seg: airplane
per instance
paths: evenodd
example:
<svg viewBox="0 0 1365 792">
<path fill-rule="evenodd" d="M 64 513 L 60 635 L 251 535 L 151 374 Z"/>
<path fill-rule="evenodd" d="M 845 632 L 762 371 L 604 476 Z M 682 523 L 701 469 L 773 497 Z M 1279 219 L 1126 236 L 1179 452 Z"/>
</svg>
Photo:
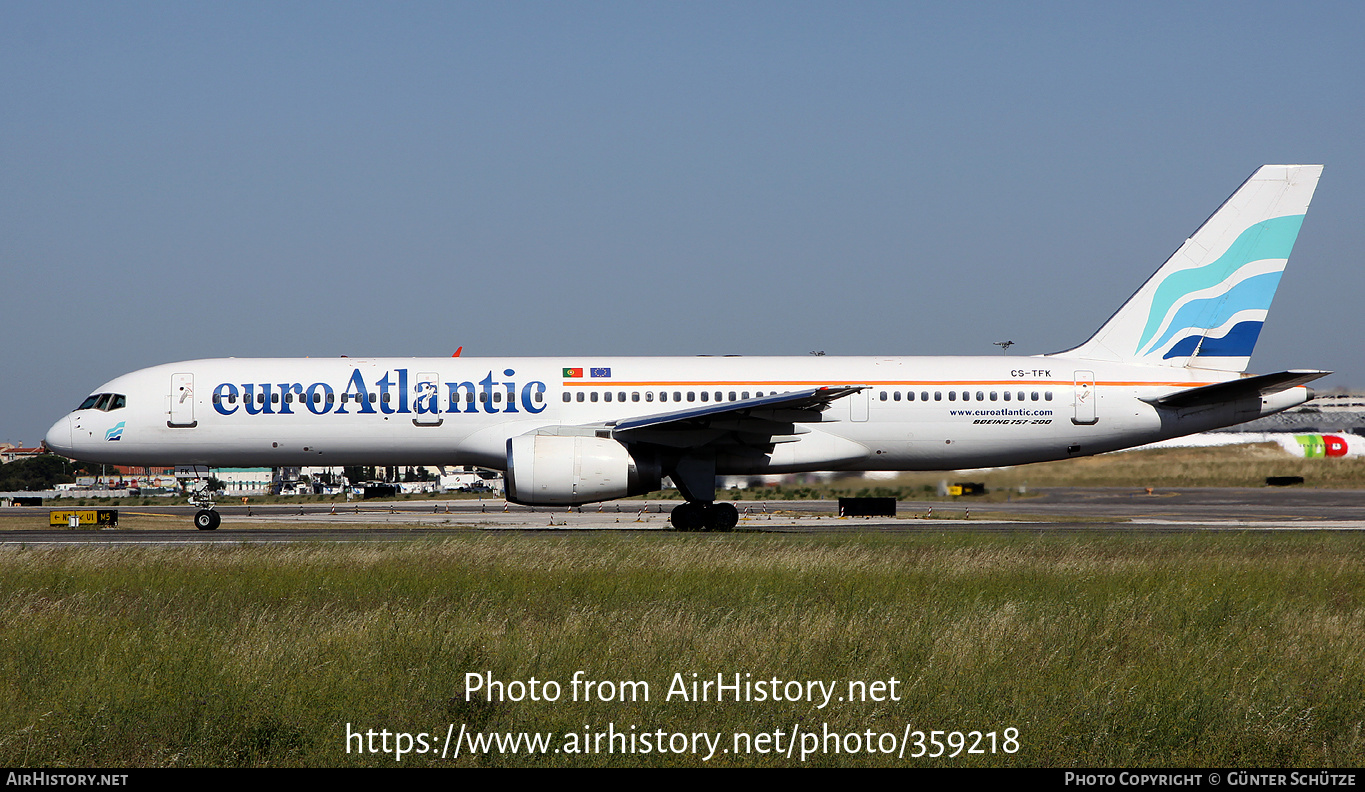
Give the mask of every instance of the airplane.
<svg viewBox="0 0 1365 792">
<path fill-rule="evenodd" d="M 657 491 L 667 476 L 685 499 L 669 516 L 675 530 L 733 530 L 739 518 L 734 504 L 716 502 L 715 476 L 824 471 L 916 471 L 1006 466 L 1092 455 L 1241 423 L 1303 404 L 1314 396 L 1306 384 L 1332 372 L 1300 369 L 1253 376 L 1244 372 L 1320 176 L 1321 165 L 1265 165 L 1254 172 L 1086 342 L 1065 351 L 1034 356 L 926 357 L 641 357 L 204 359 L 156 366 L 126 374 L 102 385 L 47 432 L 46 447 L 73 459 L 129 465 L 229 466 L 474 465 L 505 471 L 506 498 L 517 504 L 571 506 Z M 221 520 L 204 486 L 195 495 L 197 528 L 215 529 Z"/>
</svg>

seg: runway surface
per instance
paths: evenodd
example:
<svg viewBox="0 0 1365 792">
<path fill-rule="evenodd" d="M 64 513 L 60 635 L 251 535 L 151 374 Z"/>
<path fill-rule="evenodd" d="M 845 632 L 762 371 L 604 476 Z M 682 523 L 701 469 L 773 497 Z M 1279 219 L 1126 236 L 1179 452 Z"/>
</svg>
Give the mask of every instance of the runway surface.
<svg viewBox="0 0 1365 792">
<path fill-rule="evenodd" d="M 969 499 L 900 502 L 897 518 L 839 518 L 836 501 L 738 501 L 740 532 L 836 532 L 863 531 L 902 532 L 956 530 L 1098 531 L 1365 530 L 1365 491 L 1285 488 L 1197 488 L 1145 491 L 1121 488 L 1054 488 L 1004 502 L 988 503 Z M 426 500 L 338 504 L 220 505 L 223 524 L 217 531 L 197 531 L 190 526 L 194 508 L 186 505 L 120 506 L 120 518 L 125 524 L 137 517 L 138 529 L 47 529 L 47 514 L 61 506 L 7 508 L 3 515 L 32 517 L 33 528 L 0 531 L 0 546 L 241 543 L 316 541 L 385 542 L 467 535 L 472 530 L 568 531 L 606 530 L 656 531 L 669 529 L 668 513 L 679 501 L 624 501 L 578 508 L 552 507 L 528 508 L 490 500 Z"/>
</svg>

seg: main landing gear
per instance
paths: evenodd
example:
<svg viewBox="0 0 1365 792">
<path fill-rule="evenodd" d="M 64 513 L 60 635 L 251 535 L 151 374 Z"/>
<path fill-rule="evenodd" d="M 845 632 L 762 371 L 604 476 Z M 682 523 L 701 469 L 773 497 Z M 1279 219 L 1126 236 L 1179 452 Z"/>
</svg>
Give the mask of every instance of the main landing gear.
<svg viewBox="0 0 1365 792">
<path fill-rule="evenodd" d="M 194 519 L 195 527 L 200 530 L 214 530 L 218 528 L 221 522 L 221 514 L 210 508 L 205 508 L 196 512 Z"/>
<path fill-rule="evenodd" d="M 739 517 L 736 507 L 729 503 L 723 503 L 688 501 L 674 508 L 671 513 L 670 520 L 675 530 L 687 532 L 697 531 L 731 532 L 737 524 Z"/>
</svg>

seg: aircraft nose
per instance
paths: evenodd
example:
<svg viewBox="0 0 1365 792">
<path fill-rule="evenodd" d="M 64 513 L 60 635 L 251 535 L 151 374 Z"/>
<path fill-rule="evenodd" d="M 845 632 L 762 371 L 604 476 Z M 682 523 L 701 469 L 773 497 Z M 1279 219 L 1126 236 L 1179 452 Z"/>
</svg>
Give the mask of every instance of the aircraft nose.
<svg viewBox="0 0 1365 792">
<path fill-rule="evenodd" d="M 48 431 L 43 441 L 47 448 L 56 453 L 69 456 L 73 450 L 72 433 L 72 422 L 69 414 L 56 422 Z"/>
</svg>

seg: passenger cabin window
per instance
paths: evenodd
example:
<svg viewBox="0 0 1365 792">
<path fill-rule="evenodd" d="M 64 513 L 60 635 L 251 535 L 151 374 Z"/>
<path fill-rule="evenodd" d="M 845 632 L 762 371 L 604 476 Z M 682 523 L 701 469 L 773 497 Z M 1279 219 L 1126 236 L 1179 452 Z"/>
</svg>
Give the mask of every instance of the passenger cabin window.
<svg viewBox="0 0 1365 792">
<path fill-rule="evenodd" d="M 571 401 L 571 394 L 566 391 L 563 394 L 563 402 L 567 403 Z"/>
</svg>

